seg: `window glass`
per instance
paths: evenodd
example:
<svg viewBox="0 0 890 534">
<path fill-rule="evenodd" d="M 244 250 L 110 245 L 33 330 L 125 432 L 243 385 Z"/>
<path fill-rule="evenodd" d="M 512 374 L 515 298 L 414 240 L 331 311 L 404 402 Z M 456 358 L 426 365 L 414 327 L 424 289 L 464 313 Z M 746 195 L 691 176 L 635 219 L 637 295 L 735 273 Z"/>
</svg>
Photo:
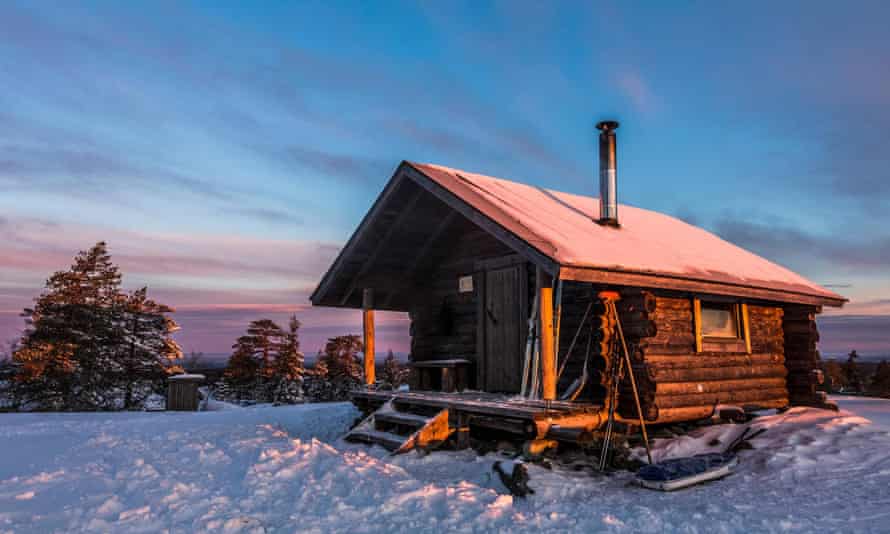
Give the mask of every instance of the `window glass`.
<svg viewBox="0 0 890 534">
<path fill-rule="evenodd" d="M 738 338 L 738 323 L 736 315 L 736 306 L 733 304 L 709 303 L 702 302 L 701 307 L 701 332 L 703 337 L 713 337 Z"/>
</svg>

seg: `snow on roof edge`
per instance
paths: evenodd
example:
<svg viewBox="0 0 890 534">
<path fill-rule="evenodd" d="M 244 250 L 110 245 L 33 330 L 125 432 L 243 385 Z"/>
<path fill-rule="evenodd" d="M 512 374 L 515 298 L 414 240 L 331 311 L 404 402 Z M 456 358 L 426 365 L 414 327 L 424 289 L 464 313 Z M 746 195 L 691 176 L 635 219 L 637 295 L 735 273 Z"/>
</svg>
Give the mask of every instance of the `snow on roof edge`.
<svg viewBox="0 0 890 534">
<path fill-rule="evenodd" d="M 666 214 L 623 204 L 619 206 L 621 229 L 604 228 L 594 222 L 599 204 L 599 198 L 566 193 L 438 165 L 405 161 L 412 167 L 451 192 L 564 267 L 680 279 L 774 291 L 823 299 L 830 305 L 841 306 L 848 299 L 821 286 L 788 269 L 701 228 Z"/>
</svg>

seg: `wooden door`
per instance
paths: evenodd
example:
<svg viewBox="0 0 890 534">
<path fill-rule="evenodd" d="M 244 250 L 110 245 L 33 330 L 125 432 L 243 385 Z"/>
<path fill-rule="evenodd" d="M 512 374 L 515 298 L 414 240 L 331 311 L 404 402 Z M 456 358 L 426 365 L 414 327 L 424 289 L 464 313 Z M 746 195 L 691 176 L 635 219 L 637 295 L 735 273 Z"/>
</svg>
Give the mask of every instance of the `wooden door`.
<svg viewBox="0 0 890 534">
<path fill-rule="evenodd" d="M 523 323 L 522 310 L 525 299 L 522 294 L 525 284 L 521 283 L 524 270 L 521 265 L 514 265 L 509 267 L 487 271 L 485 278 L 485 296 L 483 309 L 485 324 L 485 335 L 484 374 L 486 391 L 515 393 L 520 391 L 523 355 L 522 341 L 524 337 L 522 327 Z"/>
</svg>

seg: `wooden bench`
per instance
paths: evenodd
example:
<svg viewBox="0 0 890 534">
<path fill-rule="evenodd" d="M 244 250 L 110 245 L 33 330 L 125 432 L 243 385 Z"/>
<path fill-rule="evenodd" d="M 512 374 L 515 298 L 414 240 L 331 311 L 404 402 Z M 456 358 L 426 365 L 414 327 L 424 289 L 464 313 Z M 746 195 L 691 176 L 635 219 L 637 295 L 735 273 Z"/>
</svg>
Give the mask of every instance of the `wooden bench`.
<svg viewBox="0 0 890 534">
<path fill-rule="evenodd" d="M 416 374 L 416 387 L 421 390 L 440 390 L 446 392 L 464 391 L 468 386 L 468 371 L 473 362 L 465 359 L 450 359 L 448 360 L 436 360 L 413 362 L 409 364 L 414 370 Z"/>
</svg>

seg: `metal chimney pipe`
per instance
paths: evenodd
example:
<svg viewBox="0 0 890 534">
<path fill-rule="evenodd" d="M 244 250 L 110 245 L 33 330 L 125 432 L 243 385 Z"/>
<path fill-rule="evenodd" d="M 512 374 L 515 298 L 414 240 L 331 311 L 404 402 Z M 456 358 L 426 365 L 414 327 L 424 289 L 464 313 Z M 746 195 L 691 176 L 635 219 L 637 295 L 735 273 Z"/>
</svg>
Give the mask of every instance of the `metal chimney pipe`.
<svg viewBox="0 0 890 534">
<path fill-rule="evenodd" d="M 618 217 L 617 184 L 617 169 L 616 138 L 615 131 L 619 126 L 618 121 L 600 121 L 595 127 L 600 130 L 599 139 L 600 169 L 600 217 L 597 223 L 616 227 L 619 226 Z"/>
</svg>

